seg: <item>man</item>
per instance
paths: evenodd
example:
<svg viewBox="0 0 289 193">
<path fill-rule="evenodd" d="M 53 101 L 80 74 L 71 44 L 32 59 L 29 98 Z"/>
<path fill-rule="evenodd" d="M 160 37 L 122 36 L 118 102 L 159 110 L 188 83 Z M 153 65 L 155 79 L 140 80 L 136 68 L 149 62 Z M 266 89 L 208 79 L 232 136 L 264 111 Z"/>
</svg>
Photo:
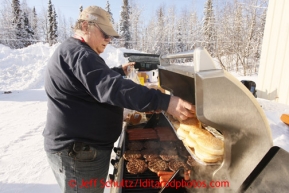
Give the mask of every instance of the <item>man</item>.
<svg viewBox="0 0 289 193">
<path fill-rule="evenodd" d="M 101 182 L 105 182 L 108 173 L 109 163 L 112 148 L 121 133 L 123 120 L 123 108 L 131 109 L 143 112 L 157 110 L 164 110 L 179 119 L 185 119 L 193 116 L 194 106 L 180 98 L 164 94 L 157 90 L 148 88 L 137 84 L 130 80 L 123 79 L 128 67 L 134 63 L 129 63 L 122 66 L 110 69 L 99 55 L 102 53 L 112 37 L 119 37 L 109 21 L 110 15 L 98 6 L 91 6 L 82 11 L 75 27 L 75 36 L 68 39 L 60 45 L 52 56 L 48 63 L 45 84 L 45 88 L 48 98 L 48 103 L 47 122 L 43 133 L 44 139 L 44 145 L 47 155 L 49 163 L 60 187 L 63 192 L 103 192 L 104 188 Z"/>
</svg>

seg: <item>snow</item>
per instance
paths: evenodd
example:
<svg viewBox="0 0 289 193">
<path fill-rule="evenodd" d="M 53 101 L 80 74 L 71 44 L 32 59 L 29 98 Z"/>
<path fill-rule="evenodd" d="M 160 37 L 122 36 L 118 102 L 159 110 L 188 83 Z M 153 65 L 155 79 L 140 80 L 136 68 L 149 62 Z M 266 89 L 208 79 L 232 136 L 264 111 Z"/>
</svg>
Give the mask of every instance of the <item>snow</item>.
<svg viewBox="0 0 289 193">
<path fill-rule="evenodd" d="M 43 147 L 43 141 L 42 132 L 45 125 L 47 108 L 46 103 L 47 98 L 44 89 L 44 75 L 47 63 L 50 57 L 59 44 L 49 47 L 48 44 L 39 43 L 22 49 L 14 50 L 0 44 L 0 115 L 1 119 L 0 124 L 0 193 L 15 193 L 19 192 L 24 193 L 56 193 L 60 191 L 52 172 L 47 162 L 45 153 Z M 127 59 L 123 57 L 123 52 L 138 52 L 135 50 L 117 49 L 109 44 L 105 51 L 101 56 L 106 59 L 108 65 L 112 67 L 125 63 Z M 11 91 L 11 94 L 3 94 L 7 91 Z"/>
<path fill-rule="evenodd" d="M 46 156 L 43 147 L 43 141 L 42 132 L 45 125 L 46 113 L 47 108 L 46 103 L 47 98 L 44 91 L 44 75 L 47 63 L 51 55 L 59 44 L 49 47 L 48 44 L 39 43 L 22 49 L 13 50 L 0 44 L 0 138 L 0 193 L 15 193 L 19 192 L 24 193 L 61 193 L 46 159 Z M 281 113 L 289 113 L 289 106 L 282 104 L 262 99 L 257 99 L 264 110 L 271 128 L 274 145 L 280 146 L 289 152 L 289 127 L 280 120 Z M 119 65 L 128 61 L 123 56 L 123 52 L 139 52 L 135 50 L 127 50 L 123 48 L 117 49 L 109 44 L 102 56 L 110 67 Z M 244 77 L 234 74 L 240 80 L 252 80 L 256 82 L 258 75 Z M 8 94 L 3 93 L 11 90 L 12 93 Z M 110 192 L 107 188 L 104 192 Z"/>
</svg>

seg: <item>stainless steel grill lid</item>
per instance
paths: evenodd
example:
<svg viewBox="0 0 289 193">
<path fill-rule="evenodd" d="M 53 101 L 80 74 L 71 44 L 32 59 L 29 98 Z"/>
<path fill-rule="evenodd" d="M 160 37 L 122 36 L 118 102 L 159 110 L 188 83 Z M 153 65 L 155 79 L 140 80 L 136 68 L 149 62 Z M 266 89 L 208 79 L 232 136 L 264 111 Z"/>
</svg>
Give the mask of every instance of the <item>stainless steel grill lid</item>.
<svg viewBox="0 0 289 193">
<path fill-rule="evenodd" d="M 217 69 L 207 51 L 203 49 L 197 49 L 195 52 L 195 60 L 196 70 L 195 74 L 196 104 L 197 116 L 201 122 L 212 126 L 221 131 L 225 138 L 225 158 L 222 166 L 214 175 L 214 179 L 225 179 L 229 180 L 232 187 L 238 188 L 269 150 L 273 145 L 270 128 L 264 113 L 257 101 L 250 92 L 243 84 L 230 74 L 223 70 Z"/>
<path fill-rule="evenodd" d="M 230 188 L 234 190 L 238 189 L 247 177 L 253 170 L 272 146 L 273 145 L 270 128 L 265 115 L 259 104 L 247 88 L 238 80 L 226 71 L 217 68 L 209 54 L 205 49 L 199 48 L 194 51 L 178 54 L 161 56 L 160 61 L 161 65 L 159 74 L 161 87 L 169 89 L 174 95 L 179 96 L 191 102 L 196 105 L 196 111 L 198 119 L 203 123 L 211 126 L 222 132 L 225 138 L 225 151 L 224 160 L 221 166 L 213 173 L 212 179 L 219 180 L 228 180 L 230 183 Z M 186 66 L 170 65 L 168 60 L 180 57 L 194 57 L 194 66 Z M 189 77 L 191 81 L 187 80 L 185 85 L 181 80 L 182 87 L 174 77 L 185 76 Z M 169 72 L 172 73 L 171 77 L 165 74 Z M 194 82 L 194 85 L 184 86 Z"/>
</svg>

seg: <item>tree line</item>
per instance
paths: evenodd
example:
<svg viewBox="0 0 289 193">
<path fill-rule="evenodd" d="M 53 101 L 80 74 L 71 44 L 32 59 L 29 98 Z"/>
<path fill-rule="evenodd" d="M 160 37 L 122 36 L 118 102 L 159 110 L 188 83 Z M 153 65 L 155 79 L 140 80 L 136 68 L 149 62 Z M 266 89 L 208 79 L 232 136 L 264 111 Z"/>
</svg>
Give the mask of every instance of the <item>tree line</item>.
<svg viewBox="0 0 289 193">
<path fill-rule="evenodd" d="M 112 40 L 112 44 L 116 47 L 124 47 L 129 49 L 133 49 L 148 53 L 159 54 L 164 54 L 181 52 L 193 49 L 197 47 L 205 47 L 223 69 L 241 72 L 245 75 L 250 75 L 258 72 L 258 67 L 266 18 L 268 0 L 207 0 L 204 6 L 203 14 L 201 17 L 194 5 L 194 1 L 178 14 L 175 6 L 171 6 L 161 5 L 150 18 L 142 19 L 144 8 L 139 5 L 132 0 L 123 0 L 119 21 L 114 21 L 112 11 L 111 13 L 109 0 L 104 9 L 111 14 L 111 21 L 122 38 Z M 37 42 L 49 43 L 51 45 L 60 42 L 73 35 L 72 27 L 74 23 L 71 18 L 69 22 L 64 17 L 56 14 L 55 8 L 51 1 L 49 0 L 46 10 L 36 12 L 35 8 L 29 8 L 25 0 L 20 4 L 20 0 L 3 0 L 0 18 L 1 29 L 0 36 L 0 43 L 8 46 L 12 48 L 20 48 L 25 47 Z M 79 11 L 81 12 L 83 8 L 80 6 Z"/>
<path fill-rule="evenodd" d="M 50 46 L 58 42 L 61 42 L 72 35 L 73 32 L 70 27 L 74 25 L 71 17 L 68 23 L 66 18 L 60 15 L 59 17 L 57 14 L 55 8 L 51 0 L 48 1 L 47 8 L 42 10 L 36 10 L 35 7 L 32 8 L 28 6 L 26 0 L 22 0 L 21 4 L 19 0 L 2 0 L 1 4 L 0 13 L 0 43 L 9 47 L 15 49 L 26 47 L 32 44 L 39 42 L 49 43 Z"/>
</svg>

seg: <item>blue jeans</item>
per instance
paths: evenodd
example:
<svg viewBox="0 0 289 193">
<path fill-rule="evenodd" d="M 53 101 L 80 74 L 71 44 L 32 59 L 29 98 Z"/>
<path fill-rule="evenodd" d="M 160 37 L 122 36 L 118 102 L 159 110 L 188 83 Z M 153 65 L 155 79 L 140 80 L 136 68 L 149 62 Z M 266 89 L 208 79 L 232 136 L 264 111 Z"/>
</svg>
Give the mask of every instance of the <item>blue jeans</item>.
<svg viewBox="0 0 289 193">
<path fill-rule="evenodd" d="M 48 161 L 52 169 L 56 179 L 63 193 L 99 193 L 103 193 L 108 172 L 111 154 L 111 150 L 99 150 L 89 146 L 85 146 L 77 150 L 77 152 L 73 151 L 72 148 L 67 148 L 59 152 L 55 153 L 51 153 L 47 152 Z"/>
</svg>

